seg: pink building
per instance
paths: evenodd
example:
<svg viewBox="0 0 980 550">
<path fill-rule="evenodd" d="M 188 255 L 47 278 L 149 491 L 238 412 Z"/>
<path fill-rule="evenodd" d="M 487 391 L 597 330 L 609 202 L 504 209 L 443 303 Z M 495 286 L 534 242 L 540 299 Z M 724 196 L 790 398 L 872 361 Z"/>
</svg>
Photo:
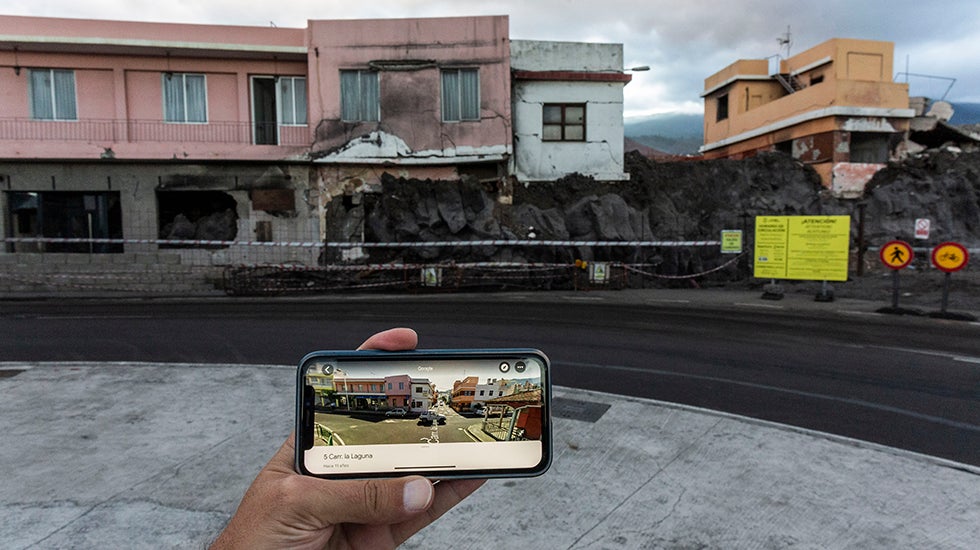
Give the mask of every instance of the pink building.
<svg viewBox="0 0 980 550">
<path fill-rule="evenodd" d="M 402 407 L 407 409 L 411 407 L 412 382 L 410 375 L 405 375 L 389 376 L 384 378 L 384 387 L 388 408 Z"/>
<path fill-rule="evenodd" d="M 311 119 L 318 120 L 311 156 L 320 164 L 368 166 L 391 163 L 405 167 L 428 166 L 450 178 L 457 175 L 455 168 L 467 164 L 503 163 L 511 150 L 510 115 L 510 72 L 507 16 L 407 20 L 311 21 L 309 31 L 310 49 L 309 81 L 314 99 L 310 106 Z"/>
<path fill-rule="evenodd" d="M 6 265 L 73 261 L 57 254 L 89 254 L 93 264 L 123 265 L 133 258 L 145 263 L 208 266 L 275 264 L 316 265 L 336 259 L 324 254 L 319 242 L 349 238 L 332 232 L 340 217 L 365 194 L 378 193 L 383 173 L 408 178 L 454 180 L 467 175 L 506 189 L 513 149 L 511 50 L 507 16 L 382 20 L 310 21 L 306 28 L 219 26 L 0 16 L 0 235 L 4 240 L 0 255 L 17 256 Z M 565 158 L 579 159 L 575 149 L 592 143 L 559 143 Z M 285 241 L 312 244 L 293 248 L 254 245 Z M 582 169 L 557 167 L 549 178 Z M 590 101 L 588 92 L 574 100 L 584 105 Z"/>
<path fill-rule="evenodd" d="M 509 54 L 507 17 L 402 20 L 314 21 L 299 29 L 146 23 L 0 16 L 0 215 L 6 253 L 75 252 L 151 255 L 150 261 L 204 264 L 279 262 L 317 264 L 319 248 L 277 249 L 273 258 L 263 248 L 235 244 L 257 241 L 321 242 L 327 238 L 327 206 L 336 197 L 366 190 L 395 165 L 399 176 L 453 178 L 466 171 L 503 177 L 510 148 Z M 83 243 L 29 242 L 31 238 L 136 240 L 165 242 Z M 197 245 L 204 240 L 225 242 L 225 246 Z"/>
<path fill-rule="evenodd" d="M 310 133 L 306 118 L 307 30 L 291 29 L 145 23 L 0 16 L 0 80 L 0 159 L 64 159 L 171 160 L 175 158 L 187 161 L 284 159 L 307 151 Z"/>
</svg>

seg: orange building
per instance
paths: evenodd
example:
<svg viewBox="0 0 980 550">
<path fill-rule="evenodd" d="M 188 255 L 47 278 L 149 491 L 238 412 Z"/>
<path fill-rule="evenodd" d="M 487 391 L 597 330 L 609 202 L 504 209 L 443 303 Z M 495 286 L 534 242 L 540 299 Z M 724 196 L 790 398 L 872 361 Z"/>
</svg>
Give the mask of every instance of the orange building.
<svg viewBox="0 0 980 550">
<path fill-rule="evenodd" d="M 893 43 L 887 42 L 838 38 L 830 40 L 787 59 L 774 58 L 737 61 L 706 79 L 704 90 L 704 144 L 700 150 L 706 159 L 743 158 L 760 152 L 782 151 L 813 167 L 819 174 L 824 186 L 840 197 L 859 197 L 869 179 L 899 152 L 915 112 L 909 108 L 908 84 L 893 82 Z"/>
<path fill-rule="evenodd" d="M 468 410 L 472 408 L 476 387 L 480 379 L 475 376 L 470 376 L 460 380 L 454 381 L 450 406 L 457 411 Z"/>
</svg>

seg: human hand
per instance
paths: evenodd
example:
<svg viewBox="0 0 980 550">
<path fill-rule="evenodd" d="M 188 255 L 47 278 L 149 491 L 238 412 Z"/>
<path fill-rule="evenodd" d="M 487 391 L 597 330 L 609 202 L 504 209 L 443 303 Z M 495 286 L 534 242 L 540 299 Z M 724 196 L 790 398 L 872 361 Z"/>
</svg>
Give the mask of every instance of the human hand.
<svg viewBox="0 0 980 550">
<path fill-rule="evenodd" d="M 375 549 L 394 548 L 457 504 L 483 484 L 485 479 L 443 481 L 434 485 L 424 477 L 414 476 L 390 479 L 348 480 L 328 480 L 297 474 L 294 469 L 294 437 L 292 434 L 254 480 L 227 526 L 211 546 L 212 550 L 235 548 L 292 548 Z M 358 348 L 395 351 L 415 349 L 418 336 L 412 329 L 397 328 L 372 335 Z"/>
</svg>

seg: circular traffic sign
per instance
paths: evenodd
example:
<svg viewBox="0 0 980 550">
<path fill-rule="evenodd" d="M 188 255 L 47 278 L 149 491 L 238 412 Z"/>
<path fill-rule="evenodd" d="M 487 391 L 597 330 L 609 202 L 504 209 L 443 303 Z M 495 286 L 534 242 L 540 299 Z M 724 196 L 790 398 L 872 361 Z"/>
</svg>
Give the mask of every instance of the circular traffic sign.
<svg viewBox="0 0 980 550">
<path fill-rule="evenodd" d="M 931 259 L 934 266 L 938 269 L 947 273 L 959 271 L 965 267 L 969 258 L 969 254 L 967 250 L 963 245 L 953 242 L 945 242 L 936 246 L 932 251 Z"/>
<path fill-rule="evenodd" d="M 899 270 L 908 266 L 911 262 L 914 256 L 912 246 L 903 241 L 895 240 L 887 243 L 880 248 L 879 255 L 882 262 L 888 267 L 894 270 Z"/>
</svg>

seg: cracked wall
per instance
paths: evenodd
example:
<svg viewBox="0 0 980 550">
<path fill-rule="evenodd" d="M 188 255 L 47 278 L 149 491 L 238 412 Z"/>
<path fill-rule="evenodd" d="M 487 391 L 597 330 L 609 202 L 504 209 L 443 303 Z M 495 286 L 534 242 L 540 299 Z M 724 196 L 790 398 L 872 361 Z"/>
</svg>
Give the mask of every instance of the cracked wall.
<svg viewBox="0 0 980 550">
<path fill-rule="evenodd" d="M 623 166 L 623 84 L 602 82 L 577 82 L 521 81 L 514 84 L 513 102 L 514 124 L 514 151 L 513 172 L 519 181 L 553 181 L 571 173 L 577 173 L 605 181 L 621 181 L 627 179 Z M 553 103 L 584 104 L 586 111 L 585 141 L 545 141 L 542 135 L 544 105 Z"/>
<path fill-rule="evenodd" d="M 350 161 L 411 165 L 504 160 L 511 150 L 509 83 L 508 21 L 505 16 L 411 20 L 317 21 L 310 22 L 310 49 L 309 85 L 312 98 L 310 117 L 315 126 L 315 142 L 310 154 L 319 162 L 328 163 Z M 479 82 L 479 116 L 474 120 L 444 121 L 442 113 L 442 71 L 458 69 L 477 70 Z M 374 71 L 377 75 L 379 121 L 342 120 L 340 70 Z"/>
</svg>

